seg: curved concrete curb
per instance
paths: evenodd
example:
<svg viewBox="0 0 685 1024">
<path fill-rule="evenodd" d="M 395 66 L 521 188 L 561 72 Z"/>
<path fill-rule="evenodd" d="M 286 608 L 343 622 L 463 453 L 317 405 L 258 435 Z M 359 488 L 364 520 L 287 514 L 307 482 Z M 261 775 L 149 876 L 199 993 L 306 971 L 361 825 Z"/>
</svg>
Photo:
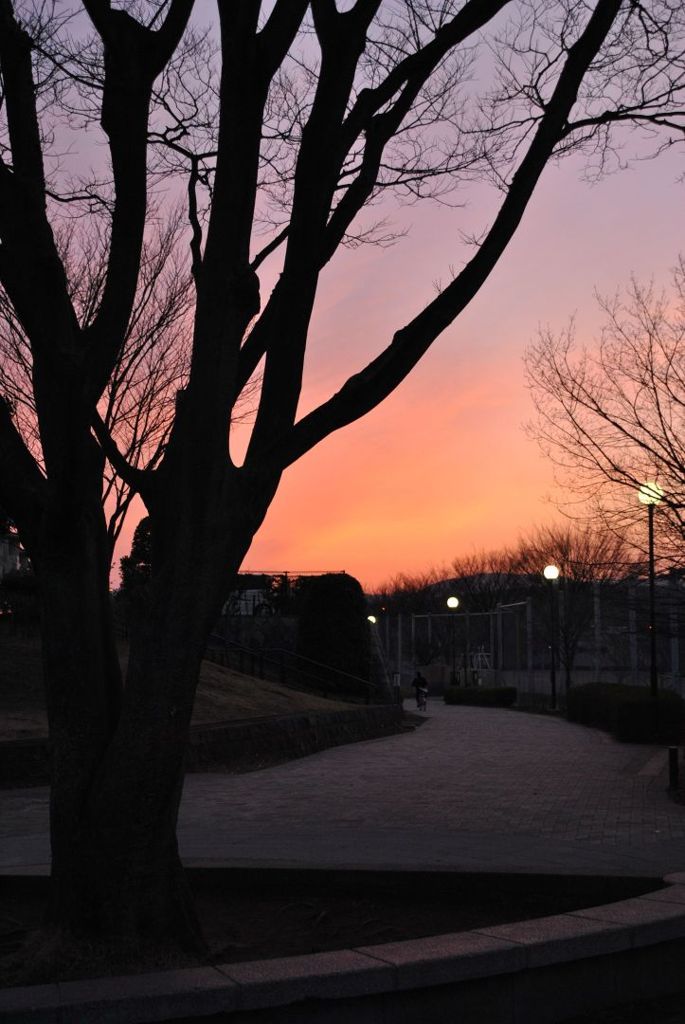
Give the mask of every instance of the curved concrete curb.
<svg viewBox="0 0 685 1024">
<path fill-rule="evenodd" d="M 365 1024 L 381 1024 L 386 1020 L 442 1024 L 458 1011 L 460 1024 L 539 1023 L 559 1021 L 594 1007 L 681 990 L 685 985 L 682 968 L 685 945 L 685 872 L 666 876 L 669 887 L 632 899 L 548 917 L 463 932 L 312 955 L 0 990 L 0 1020 L 21 1024 L 141 1024 L 221 1014 L 221 1022 L 265 1020 L 260 1011 L 269 1011 L 269 1021 L 340 1022 L 354 1019 Z"/>
</svg>

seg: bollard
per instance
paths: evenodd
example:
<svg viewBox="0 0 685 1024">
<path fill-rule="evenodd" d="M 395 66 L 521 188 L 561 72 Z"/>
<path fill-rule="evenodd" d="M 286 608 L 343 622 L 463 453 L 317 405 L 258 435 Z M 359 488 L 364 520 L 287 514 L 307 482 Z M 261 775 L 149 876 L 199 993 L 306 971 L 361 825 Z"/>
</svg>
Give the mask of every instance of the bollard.
<svg viewBox="0 0 685 1024">
<path fill-rule="evenodd" d="M 678 787 L 679 772 L 678 757 L 678 747 L 674 746 L 668 747 L 669 777 L 669 790 L 676 790 Z"/>
</svg>

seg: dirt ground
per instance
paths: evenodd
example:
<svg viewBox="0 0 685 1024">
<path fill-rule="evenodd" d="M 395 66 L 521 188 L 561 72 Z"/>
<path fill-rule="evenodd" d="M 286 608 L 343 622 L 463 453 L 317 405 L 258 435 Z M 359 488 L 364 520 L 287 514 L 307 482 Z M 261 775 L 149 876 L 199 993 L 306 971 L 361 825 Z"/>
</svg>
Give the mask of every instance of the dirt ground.
<svg viewBox="0 0 685 1024">
<path fill-rule="evenodd" d="M 202 927 L 210 951 L 209 962 L 222 963 L 304 954 L 419 937 L 548 915 L 634 895 L 658 887 L 658 879 L 606 879 L 582 877 L 461 875 L 438 872 L 425 873 L 218 869 L 191 869 L 188 873 Z M 19 951 L 29 932 L 40 924 L 48 887 L 47 878 L 0 877 L 0 984 L 19 984 L 7 965 Z M 93 966 L 75 963 L 55 977 L 42 977 L 41 981 L 93 976 Z M 135 965 L 99 964 L 99 974 L 134 971 Z"/>
<path fill-rule="evenodd" d="M 548 879 L 495 876 L 458 876 L 447 883 L 439 874 L 429 878 L 418 875 L 390 878 L 389 873 L 373 872 L 355 884 L 349 876 L 336 878 L 325 872 L 313 879 L 310 872 L 293 873 L 290 880 L 275 871 L 270 878 L 211 869 L 189 872 L 196 903 L 210 949 L 209 962 L 223 963 L 323 951 L 442 933 L 561 912 L 603 900 L 625 898 L 654 887 L 654 880 L 611 879 L 611 892 L 607 894 L 607 880 L 562 878 Z M 7 878 L 0 878 L 0 986 L 18 983 L 4 966 L 20 946 L 28 930 L 40 923 L 47 889 L 47 879 Z M 586 1013 L 564 1024 L 685 1024 L 685 995 L 681 994 Z M 92 967 L 72 963 L 70 970 L 59 973 L 61 978 L 94 977 Z M 124 973 L 116 964 L 101 964 L 97 974 Z M 185 966 L 166 962 L 157 967 Z M 154 964 L 147 964 L 139 969 L 152 969 Z M 124 972 L 136 970 L 129 963 Z"/>
</svg>

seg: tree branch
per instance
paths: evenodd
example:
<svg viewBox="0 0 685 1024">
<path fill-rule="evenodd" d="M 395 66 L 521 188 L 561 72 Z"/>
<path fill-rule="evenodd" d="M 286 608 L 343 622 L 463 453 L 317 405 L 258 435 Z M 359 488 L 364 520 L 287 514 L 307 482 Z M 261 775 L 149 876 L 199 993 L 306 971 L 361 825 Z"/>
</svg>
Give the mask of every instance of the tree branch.
<svg viewBox="0 0 685 1024">
<path fill-rule="evenodd" d="M 258 33 L 257 42 L 263 76 L 270 81 L 292 44 L 301 25 L 309 4 L 307 0 L 278 0 L 262 30 Z"/>
<path fill-rule="evenodd" d="M 431 41 L 399 62 L 378 86 L 361 90 L 357 100 L 345 120 L 345 143 L 348 149 L 369 123 L 372 117 L 394 97 L 409 80 L 424 82 L 448 52 L 475 32 L 507 6 L 510 0 L 469 0 L 446 25 L 439 28 Z"/>
<path fill-rule="evenodd" d="M 45 180 L 31 59 L 32 39 L 16 22 L 10 0 L 0 0 L 0 65 L 13 166 L 12 171 L 0 160 L 0 280 L 7 291 L 24 326 L 31 331 L 36 349 L 46 352 L 52 347 L 55 330 L 62 329 L 63 337 L 70 337 L 77 328 L 76 318 L 68 296 L 66 280 L 47 218 L 44 200 Z M 36 294 L 41 294 L 41 302 L 36 302 Z"/>
<path fill-rule="evenodd" d="M 84 4 L 104 44 L 105 73 L 101 122 L 109 141 L 115 192 L 109 262 L 99 311 L 85 333 L 90 349 L 88 390 L 91 398 L 97 400 L 102 393 L 121 346 L 135 294 L 145 224 L 147 199 L 146 184 L 147 125 L 153 81 L 171 56 L 181 37 L 193 7 L 194 0 L 173 0 L 163 24 L 156 32 L 146 28 L 124 11 L 110 8 L 109 0 L 84 0 Z"/>
<path fill-rule="evenodd" d="M 149 486 L 150 480 L 150 475 L 149 471 L 139 469 L 131 465 L 119 450 L 113 438 L 98 411 L 93 412 L 91 427 L 104 454 L 119 475 L 128 485 L 134 491 L 144 495 Z"/>
<path fill-rule="evenodd" d="M 359 0 L 354 8 L 343 14 L 337 12 L 335 4 L 319 3 L 313 8 L 324 61 L 317 97 L 326 97 L 328 139 L 322 130 L 312 149 L 316 163 L 316 183 L 310 182 L 306 158 L 305 137 L 303 132 L 303 156 L 298 163 L 289 236 L 289 258 L 298 265 L 301 284 L 303 265 L 308 265 L 313 279 L 334 254 L 354 219 L 371 195 L 376 184 L 385 147 L 403 121 L 423 86 L 448 51 L 462 42 L 485 24 L 507 4 L 510 0 L 472 0 L 445 26 L 437 31 L 433 40 L 414 54 L 400 62 L 376 89 L 363 89 L 351 111 L 337 128 L 327 93 L 321 88 L 327 65 L 331 63 L 336 84 L 345 81 L 336 63 L 347 45 L 353 68 L 356 64 L 356 47 L 364 40 L 369 23 L 380 6 L 377 0 Z M 260 359 L 266 354 L 274 321 L 279 320 L 279 352 L 283 349 L 282 317 L 273 310 L 289 286 L 286 267 L 284 274 L 271 296 L 264 312 L 241 350 L 237 394 L 253 373 Z M 328 213 L 344 159 L 361 133 L 366 135 L 361 166 L 355 179 L 348 187 L 329 218 Z M 318 214 L 313 213 L 313 201 L 327 187 L 331 189 L 318 205 L 325 204 L 327 224 L 315 232 Z M 305 243 L 291 246 L 290 237 L 297 239 L 299 222 L 309 226 L 310 234 Z M 316 133 L 316 101 L 306 129 L 306 137 Z M 398 93 L 395 103 L 381 114 L 376 112 Z M 328 186 L 321 179 L 328 164 L 332 169 Z M 295 308 L 302 304 L 290 294 L 287 306 Z M 283 382 L 281 369 L 275 371 L 274 378 Z M 299 395 L 299 385 L 296 381 L 290 391 Z M 299 198 L 297 191 L 298 180 L 302 183 Z"/>
<path fill-rule="evenodd" d="M 321 66 L 311 111 L 303 131 L 295 173 L 292 207 L 282 274 L 263 315 L 253 329 L 249 347 L 241 354 L 240 381 L 253 361 L 265 351 L 266 357 L 261 398 L 246 460 L 252 461 L 262 446 L 268 447 L 272 438 L 290 429 L 294 420 L 301 387 L 306 339 L 318 281 L 321 244 L 345 154 L 341 144 L 341 129 L 359 60 L 366 41 L 366 31 L 376 5 L 365 5 L 363 18 L 358 10 L 340 15 L 333 0 L 319 0 L 311 6 L 321 50 Z M 278 338 L 270 329 L 278 324 Z"/>
<path fill-rule="evenodd" d="M 289 231 L 289 225 L 286 225 L 283 229 L 276 234 L 255 256 L 251 262 L 249 267 L 255 272 L 265 259 L 272 253 L 287 239 Z"/>
<path fill-rule="evenodd" d="M 333 431 L 357 419 L 375 407 L 397 387 L 437 337 L 467 305 L 485 281 L 516 230 L 540 176 L 563 131 L 585 73 L 606 37 L 621 6 L 620 0 L 599 0 L 580 38 L 569 49 L 567 58 L 531 144 L 514 176 L 507 196 L 478 252 L 449 286 L 405 327 L 396 333 L 390 346 L 361 372 L 350 378 L 337 394 L 299 421 L 281 442 L 272 442 L 273 456 L 286 467 Z"/>
<path fill-rule="evenodd" d="M 198 165 L 198 160 L 191 155 L 191 168 L 188 180 L 188 216 L 191 227 L 190 249 L 191 253 L 191 270 L 194 279 L 197 283 L 202 263 L 202 230 L 198 213 L 197 198 L 197 186 L 199 178 Z"/>
</svg>

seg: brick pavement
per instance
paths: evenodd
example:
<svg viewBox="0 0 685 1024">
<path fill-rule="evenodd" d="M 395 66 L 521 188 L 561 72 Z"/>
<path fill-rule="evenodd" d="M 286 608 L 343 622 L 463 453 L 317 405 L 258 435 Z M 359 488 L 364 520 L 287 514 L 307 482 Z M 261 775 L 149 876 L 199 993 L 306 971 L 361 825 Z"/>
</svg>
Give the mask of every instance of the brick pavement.
<svg viewBox="0 0 685 1024">
<path fill-rule="evenodd" d="M 658 874 L 685 868 L 685 808 L 670 801 L 666 792 L 666 752 L 653 747 L 619 744 L 604 733 L 552 718 L 507 710 L 449 707 L 431 700 L 426 723 L 414 732 L 331 749 L 306 758 L 244 775 L 205 774 L 187 776 L 179 824 L 179 845 L 186 861 L 220 860 L 233 863 L 458 868 L 464 870 L 499 870 Z M 47 862 L 47 797 L 45 789 L 0 792 L 0 868 Z"/>
</svg>

